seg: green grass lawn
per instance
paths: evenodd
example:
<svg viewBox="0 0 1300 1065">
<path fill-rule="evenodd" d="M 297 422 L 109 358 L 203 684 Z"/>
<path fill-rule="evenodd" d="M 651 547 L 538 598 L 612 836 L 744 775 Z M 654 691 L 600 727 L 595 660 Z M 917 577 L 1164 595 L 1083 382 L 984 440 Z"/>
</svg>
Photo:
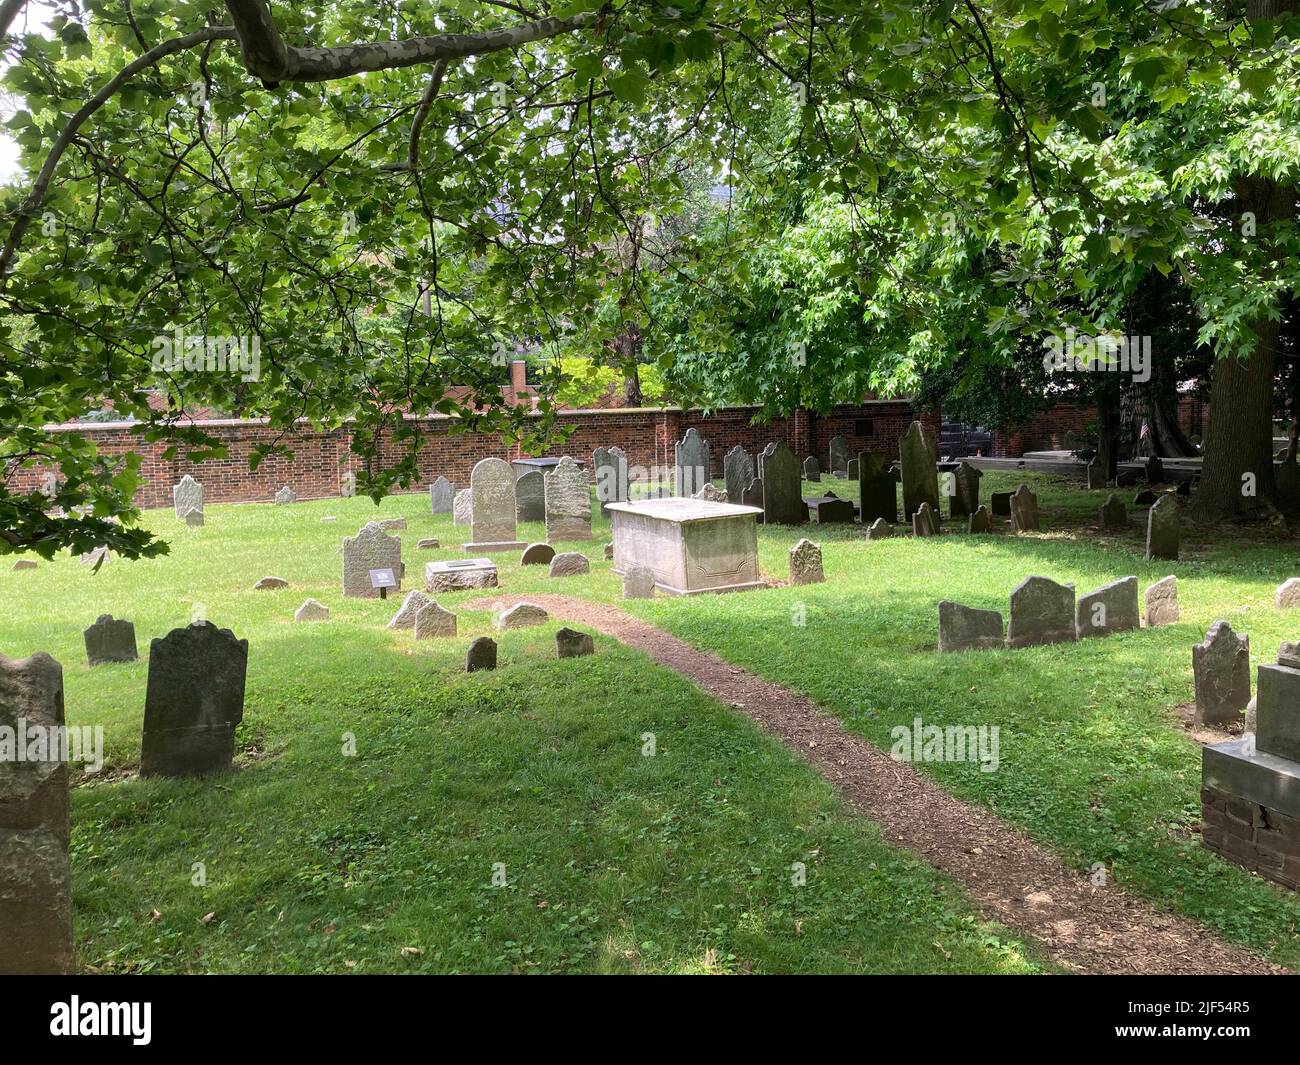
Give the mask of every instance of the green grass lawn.
<svg viewBox="0 0 1300 1065">
<path fill-rule="evenodd" d="M 469 639 L 491 631 L 491 614 L 461 610 L 458 639 L 421 642 L 383 628 L 399 603 L 342 599 L 340 541 L 371 517 L 404 515 L 409 588 L 426 559 L 456 557 L 461 530 L 428 515 L 426 496 L 387 499 L 378 513 L 367 499 L 329 500 L 289 506 L 208 506 L 205 528 L 179 526 L 168 511 L 150 511 L 145 520 L 173 541 L 169 557 L 132 563 L 115 560 L 95 574 L 72 558 L 0 578 L 0 650 L 13 657 L 46 649 L 63 663 L 68 723 L 105 726 L 108 759 L 99 777 L 80 780 L 72 800 L 72 860 L 79 963 L 91 970 L 149 972 L 1034 972 L 1047 970 L 1038 952 L 975 914 L 957 886 L 921 862 L 883 842 L 875 825 L 847 812 L 817 774 L 740 716 L 641 654 L 599 637 L 594 658 L 556 661 L 553 624 L 501 636 L 501 669 L 469 676 L 461 671 Z M 251 642 L 239 772 L 198 782 L 137 779 L 147 663 L 86 668 L 81 630 L 103 611 L 134 620 L 143 655 L 151 639 L 187 622 L 198 604 L 209 619 Z M 544 587 L 612 599 L 619 587 L 596 543 L 582 545 L 595 559 L 592 577 L 547 582 L 544 567 L 521 571 L 514 556 L 499 557 L 505 592 Z M 291 613 L 309 595 L 331 606 L 329 622 L 294 625 Z M 285 577 L 291 589 L 254 593 L 252 584 L 264 574 Z M 417 552 L 417 538 L 441 536 L 445 550 Z M 762 608 L 760 594 L 732 599 L 737 608 Z M 439 597 L 451 609 L 482 592 Z M 806 884 L 793 883 L 795 862 L 806 867 Z"/>
</svg>

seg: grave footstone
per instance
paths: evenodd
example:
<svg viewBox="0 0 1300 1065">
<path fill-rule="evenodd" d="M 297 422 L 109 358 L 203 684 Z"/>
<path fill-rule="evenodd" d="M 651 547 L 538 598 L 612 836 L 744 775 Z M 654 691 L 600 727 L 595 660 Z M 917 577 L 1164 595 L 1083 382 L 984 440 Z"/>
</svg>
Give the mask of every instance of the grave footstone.
<svg viewBox="0 0 1300 1065">
<path fill-rule="evenodd" d="M 127 620 L 115 620 L 110 613 L 99 616 L 94 624 L 83 631 L 88 663 L 91 668 L 102 663 L 116 663 L 136 661 L 138 657 L 135 631 L 133 623 Z"/>
<path fill-rule="evenodd" d="M 821 546 L 803 537 L 789 551 L 790 585 L 800 585 L 820 583 L 825 580 L 823 567 Z"/>
<path fill-rule="evenodd" d="M 944 477 L 945 486 L 949 496 L 949 513 L 952 518 L 969 517 L 979 506 L 979 482 L 983 475 L 982 471 L 962 460 L 955 470 L 945 472 Z"/>
<path fill-rule="evenodd" d="M 932 508 L 928 502 L 922 502 L 912 515 L 913 533 L 914 537 L 926 537 L 939 536 L 942 532 L 937 512 Z"/>
<path fill-rule="evenodd" d="M 0 760 L 0 975 L 36 975 L 69 974 L 75 969 L 69 853 L 69 792 L 67 763 L 61 750 L 56 753 L 46 744 L 43 757 L 31 758 L 31 736 L 64 736 L 64 692 L 61 665 L 45 652 L 23 659 L 9 659 L 0 653 L 0 732 L 9 736 L 9 753 Z M 15 736 L 25 733 L 29 741 L 20 759 L 13 750 Z"/>
<path fill-rule="evenodd" d="M 521 603 L 504 611 L 498 615 L 495 622 L 496 628 L 500 631 L 504 631 L 537 625 L 545 623 L 549 618 L 547 611 L 543 608 L 534 604 Z"/>
<path fill-rule="evenodd" d="M 324 604 L 314 598 L 307 598 L 297 610 L 294 615 L 294 622 L 304 622 L 328 620 L 330 615 L 329 608 Z"/>
<path fill-rule="evenodd" d="M 448 637 L 457 636 L 457 618 L 456 614 L 439 606 L 436 602 L 429 602 L 417 612 L 414 624 L 414 639 L 419 640 Z"/>
<path fill-rule="evenodd" d="M 755 476 L 754 458 L 740 445 L 736 445 L 725 454 L 723 463 L 725 483 L 728 501 L 734 504 L 743 504 L 743 493 Z"/>
<path fill-rule="evenodd" d="M 1119 632 L 1139 629 L 1141 625 L 1138 600 L 1138 581 L 1136 576 L 1129 576 L 1109 583 L 1079 598 L 1076 611 L 1076 633 L 1079 639 L 1108 635 Z"/>
<path fill-rule="evenodd" d="M 762 483 L 764 522 L 768 524 L 803 524 L 807 518 L 807 508 L 802 498 L 799 463 L 792 451 L 782 440 L 766 445 L 759 459 L 759 479 Z"/>
<path fill-rule="evenodd" d="M 1290 578 L 1277 588 L 1275 594 L 1275 604 L 1277 608 L 1286 609 L 1300 606 L 1300 578 Z"/>
<path fill-rule="evenodd" d="M 1011 594 L 1007 642 L 1010 647 L 1025 647 L 1075 641 L 1076 635 L 1075 590 L 1073 584 L 1062 584 L 1041 576 L 1027 577 Z"/>
<path fill-rule="evenodd" d="M 173 501 L 175 517 L 183 520 L 188 511 L 197 510 L 202 514 L 204 506 L 204 485 L 187 473 L 173 488 Z"/>
<path fill-rule="evenodd" d="M 986 506 L 980 504 L 968 518 L 967 527 L 968 534 L 984 534 L 992 532 L 992 518 Z"/>
<path fill-rule="evenodd" d="M 297 498 L 295 493 L 290 487 L 286 485 L 276 492 L 274 496 L 274 504 L 281 505 L 295 503 Z"/>
<path fill-rule="evenodd" d="M 1194 725 L 1221 727 L 1240 722 L 1251 695 L 1250 686 L 1249 639 L 1246 635 L 1238 636 L 1227 621 L 1220 620 L 1211 625 L 1204 640 L 1192 647 L 1192 657 L 1195 693 Z"/>
<path fill-rule="evenodd" d="M 703 439 L 695 428 L 691 427 L 687 429 L 681 441 L 675 445 L 675 479 L 674 494 L 679 497 L 690 497 L 710 478 L 711 468 L 709 443 Z"/>
<path fill-rule="evenodd" d="M 435 515 L 443 514 L 452 512 L 454 503 L 454 485 L 440 474 L 430 486 L 429 490 L 431 513 Z"/>
<path fill-rule="evenodd" d="M 937 465 L 934 452 L 920 421 L 913 421 L 900 443 L 904 516 L 910 519 L 922 503 L 928 503 L 931 510 L 937 513 L 939 509 Z"/>
<path fill-rule="evenodd" d="M 868 528 L 866 534 L 866 540 L 877 540 L 885 538 L 892 538 L 895 534 L 894 526 L 888 522 L 882 517 L 875 520 Z"/>
<path fill-rule="evenodd" d="M 1145 613 L 1147 627 L 1156 627 L 1176 623 L 1180 618 L 1180 611 L 1177 593 L 1177 576 L 1170 575 L 1149 586 L 1145 594 Z"/>
<path fill-rule="evenodd" d="M 1128 526 L 1127 511 L 1125 506 L 1113 492 L 1099 511 L 1099 520 L 1103 529 L 1111 530 L 1124 528 Z"/>
<path fill-rule="evenodd" d="M 998 611 L 972 608 L 950 601 L 941 601 L 939 605 L 939 628 L 938 651 L 947 652 L 1000 648 L 1004 646 L 1003 619 Z"/>
<path fill-rule="evenodd" d="M 548 565 L 556 555 L 554 547 L 547 543 L 535 543 L 528 546 L 522 554 L 520 560 L 520 565 Z"/>
<path fill-rule="evenodd" d="M 516 539 L 515 473 L 509 465 L 499 458 L 489 457 L 478 461 L 471 474 L 471 542 L 461 545 L 465 552 L 497 551 L 522 549 L 526 545 Z"/>
<path fill-rule="evenodd" d="M 590 572 L 590 563 L 586 556 L 577 552 L 564 552 L 555 555 L 550 562 L 548 576 L 552 578 L 585 575 Z"/>
<path fill-rule="evenodd" d="M 380 590 L 371 586 L 370 573 L 372 569 L 391 568 L 398 580 L 398 591 L 402 574 L 401 539 L 387 534 L 377 522 L 369 522 L 353 537 L 343 539 L 343 593 L 344 597 L 380 598 Z"/>
<path fill-rule="evenodd" d="M 858 476 L 861 519 L 864 525 L 879 519 L 892 523 L 898 521 L 897 487 L 898 481 L 889 467 L 886 454 L 880 452 L 862 451 L 858 457 Z"/>
<path fill-rule="evenodd" d="M 821 471 L 819 461 L 813 456 L 809 456 L 804 459 L 802 467 L 802 476 L 805 481 L 814 482 L 820 482 L 821 478 Z"/>
<path fill-rule="evenodd" d="M 829 439 L 828 454 L 829 459 L 828 468 L 832 473 L 848 473 L 849 449 L 847 439 L 840 434 Z"/>
<path fill-rule="evenodd" d="M 414 590 L 407 595 L 398 611 L 385 627 L 389 630 L 401 630 L 413 628 L 419 611 L 434 601 L 424 591 Z"/>
<path fill-rule="evenodd" d="M 470 673 L 482 670 L 495 670 L 497 665 L 497 644 L 489 637 L 484 636 L 474 639 L 468 649 L 466 671 Z"/>
<path fill-rule="evenodd" d="M 152 640 L 149 660 L 141 756 L 140 776 L 191 776 L 229 771 L 234 755 L 234 728 L 242 721 L 249 642 L 204 620 L 172 631 L 165 637 Z"/>
<path fill-rule="evenodd" d="M 453 520 L 455 525 L 470 525 L 472 517 L 472 496 L 469 488 L 456 491 L 453 500 Z"/>
<path fill-rule="evenodd" d="M 516 508 L 517 522 L 546 522 L 546 482 L 544 473 L 539 470 L 529 470 L 520 474 L 515 482 Z"/>
<path fill-rule="evenodd" d="M 1039 518 L 1037 498 L 1027 485 L 1022 484 L 1011 497 L 1010 503 L 1012 527 L 1015 532 L 1037 532 L 1039 528 Z"/>
<path fill-rule="evenodd" d="M 592 536 L 591 527 L 591 498 L 586 472 L 569 456 L 564 456 L 556 466 L 545 474 L 545 517 L 548 542 L 590 540 Z"/>
<path fill-rule="evenodd" d="M 1168 495 L 1162 497 L 1153 505 L 1148 513 L 1146 560 L 1160 559 L 1178 560 L 1180 548 L 1180 521 L 1178 504 L 1174 496 Z"/>
<path fill-rule="evenodd" d="M 595 482 L 597 500 L 603 514 L 608 504 L 628 501 L 630 497 L 628 462 L 626 455 L 622 449 L 616 446 L 611 448 L 598 447 L 593 451 L 592 466 Z"/>
<path fill-rule="evenodd" d="M 561 659 L 585 656 L 594 654 L 594 643 L 592 635 L 564 627 L 556 631 L 557 655 Z"/>
<path fill-rule="evenodd" d="M 655 593 L 655 576 L 652 570 L 643 566 L 634 566 L 624 574 L 622 594 L 624 599 L 646 599 L 653 598 Z"/>
<path fill-rule="evenodd" d="M 1086 470 L 1087 486 L 1088 490 L 1103 490 L 1106 486 L 1106 473 L 1104 465 L 1099 458 L 1094 458 L 1087 466 Z"/>
</svg>

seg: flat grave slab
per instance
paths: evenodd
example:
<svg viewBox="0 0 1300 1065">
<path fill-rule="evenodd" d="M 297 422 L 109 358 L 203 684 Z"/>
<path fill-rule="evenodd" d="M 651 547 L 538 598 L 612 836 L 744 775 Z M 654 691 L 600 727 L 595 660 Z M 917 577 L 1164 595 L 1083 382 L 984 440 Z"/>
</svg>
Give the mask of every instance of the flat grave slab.
<svg viewBox="0 0 1300 1065">
<path fill-rule="evenodd" d="M 757 565 L 757 519 L 763 512 L 761 508 L 686 498 L 666 498 L 608 505 L 614 544 L 613 572 L 622 576 L 640 565 L 653 573 L 656 588 L 674 596 L 763 588 Z"/>
<path fill-rule="evenodd" d="M 472 559 L 426 562 L 424 571 L 425 587 L 427 592 L 441 592 L 498 586 L 497 565 L 487 558 Z"/>
</svg>

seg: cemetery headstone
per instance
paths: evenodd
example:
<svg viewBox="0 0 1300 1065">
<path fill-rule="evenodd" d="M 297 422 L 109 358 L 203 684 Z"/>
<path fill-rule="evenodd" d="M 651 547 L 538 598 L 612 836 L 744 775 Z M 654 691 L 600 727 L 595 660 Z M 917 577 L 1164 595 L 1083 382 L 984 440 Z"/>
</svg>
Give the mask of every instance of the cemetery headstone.
<svg viewBox="0 0 1300 1065">
<path fill-rule="evenodd" d="M 197 510 L 202 514 L 204 506 L 204 486 L 190 475 L 186 473 L 173 488 L 173 501 L 175 517 L 183 520 L 188 511 Z"/>
<path fill-rule="evenodd" d="M 1109 635 L 1113 633 L 1139 629 L 1141 624 L 1138 601 L 1138 581 L 1136 576 L 1129 576 L 1109 583 L 1079 598 L 1076 611 L 1076 633 L 1079 639 Z"/>
<path fill-rule="evenodd" d="M 910 519 L 922 503 L 928 503 L 931 510 L 937 513 L 939 509 L 937 465 L 934 452 L 920 422 L 913 421 L 900 443 L 904 515 Z"/>
<path fill-rule="evenodd" d="M 136 661 L 138 657 L 135 630 L 132 622 L 125 620 L 115 620 L 110 613 L 99 616 L 94 624 L 84 630 L 84 636 L 88 665 L 93 667 L 102 663 L 116 663 Z"/>
<path fill-rule="evenodd" d="M 1156 627 L 1176 623 L 1180 618 L 1180 611 L 1177 594 L 1177 576 L 1170 575 L 1148 587 L 1145 594 L 1145 613 L 1147 627 Z"/>
<path fill-rule="evenodd" d="M 555 555 L 550 562 L 548 576 L 552 578 L 585 575 L 590 572 L 590 564 L 586 556 L 577 552 L 564 552 Z"/>
<path fill-rule="evenodd" d="M 851 480 L 857 480 L 859 477 L 859 459 L 853 458 L 848 461 L 847 470 L 847 477 Z"/>
<path fill-rule="evenodd" d="M 546 518 L 546 482 L 544 473 L 539 470 L 529 470 L 520 474 L 515 482 L 516 514 L 517 522 L 544 522 Z"/>
<path fill-rule="evenodd" d="M 1011 507 L 1012 492 L 992 492 L 990 497 L 992 513 L 994 517 L 1010 517 L 1012 512 Z"/>
<path fill-rule="evenodd" d="M 866 540 L 875 540 L 894 537 L 895 533 L 894 527 L 882 517 L 875 520 L 868 528 L 866 534 Z"/>
<path fill-rule="evenodd" d="M 294 614 L 294 622 L 300 622 L 319 621 L 328 620 L 330 615 L 328 606 L 313 598 L 307 598 Z"/>
<path fill-rule="evenodd" d="M 711 482 L 707 482 L 694 494 L 693 498 L 714 502 L 728 503 L 728 498 L 724 489 L 719 488 Z"/>
<path fill-rule="evenodd" d="M 504 631 L 537 625 L 545 623 L 549 618 L 547 611 L 541 607 L 534 604 L 521 603 L 504 611 L 498 615 L 495 622 L 496 628 L 500 631 Z"/>
<path fill-rule="evenodd" d="M 1156 502 L 1148 513 L 1148 522 L 1146 552 L 1146 560 L 1160 559 L 1177 560 L 1179 556 L 1180 544 L 1180 520 L 1177 500 L 1172 496 L 1166 495 Z"/>
<path fill-rule="evenodd" d="M 1164 473 L 1163 464 L 1161 458 L 1157 456 L 1151 456 L 1147 458 L 1145 465 L 1145 470 L 1148 483 L 1154 485 L 1163 483 L 1164 479 Z"/>
<path fill-rule="evenodd" d="M 1099 518 L 1102 528 L 1110 530 L 1124 528 L 1128 526 L 1127 512 L 1124 504 L 1112 493 L 1100 509 Z"/>
<path fill-rule="evenodd" d="M 849 454 L 848 442 L 844 436 L 838 435 L 831 438 L 828 445 L 829 461 L 829 468 L 832 473 L 842 472 L 847 474 L 848 470 Z"/>
<path fill-rule="evenodd" d="M 986 506 L 980 505 L 968 516 L 967 529 L 968 534 L 983 534 L 992 532 L 992 518 Z"/>
<path fill-rule="evenodd" d="M 386 531 L 398 531 L 407 529 L 407 523 L 405 517 L 399 518 L 388 518 L 379 520 L 379 525 Z"/>
<path fill-rule="evenodd" d="M 616 446 L 611 448 L 597 447 L 592 453 L 592 467 L 595 479 L 596 496 L 603 514 L 607 505 L 611 503 L 628 501 L 630 493 L 627 457 L 623 450 Z"/>
<path fill-rule="evenodd" d="M 481 670 L 495 670 L 497 663 L 497 644 L 489 637 L 484 636 L 474 639 L 468 649 L 466 671 L 470 673 Z"/>
<path fill-rule="evenodd" d="M 938 650 L 942 652 L 999 648 L 1004 646 L 1003 619 L 998 611 L 972 608 L 950 601 L 941 601 L 939 605 L 939 627 Z"/>
<path fill-rule="evenodd" d="M 979 506 L 979 482 L 983 475 L 983 471 L 962 460 L 955 470 L 946 472 L 943 476 L 949 492 L 949 508 L 950 518 L 969 517 Z"/>
<path fill-rule="evenodd" d="M 387 535 L 377 522 L 368 522 L 355 536 L 343 539 L 343 593 L 344 597 L 380 598 L 379 590 L 371 586 L 370 570 L 377 568 L 391 568 L 396 575 L 401 573 L 401 538 Z"/>
<path fill-rule="evenodd" d="M 527 546 L 520 559 L 520 565 L 542 565 L 549 564 L 556 555 L 554 547 L 547 543 L 535 543 Z"/>
<path fill-rule="evenodd" d="M 346 498 L 355 497 L 356 491 L 356 476 L 354 472 L 348 471 L 341 476 L 340 481 L 340 496 Z"/>
<path fill-rule="evenodd" d="M 820 482 L 821 478 L 821 471 L 819 461 L 813 456 L 808 456 L 803 460 L 802 473 L 803 479 L 810 482 Z"/>
<path fill-rule="evenodd" d="M 646 599 L 653 598 L 655 593 L 655 579 L 654 572 L 645 566 L 634 566 L 624 574 L 622 594 L 624 599 Z"/>
<path fill-rule="evenodd" d="M 1105 467 L 1100 458 L 1095 458 L 1086 466 L 1087 489 L 1092 490 L 1103 490 L 1106 486 L 1106 472 Z"/>
<path fill-rule="evenodd" d="M 591 540 L 591 498 L 586 472 L 569 456 L 564 456 L 556 466 L 545 474 L 545 517 L 548 542 Z"/>
<path fill-rule="evenodd" d="M 463 545 L 466 552 L 482 551 L 513 550 L 527 546 L 516 539 L 515 473 L 509 465 L 499 458 L 489 457 L 478 461 L 471 474 L 471 542 Z"/>
<path fill-rule="evenodd" d="M 890 468 L 885 453 L 864 451 L 857 456 L 861 519 L 864 524 L 880 519 L 892 524 L 898 520 L 897 487 L 898 482 Z"/>
<path fill-rule="evenodd" d="M 825 580 L 823 569 L 821 546 L 803 537 L 789 551 L 790 581 L 791 585 L 801 585 L 819 583 Z"/>
<path fill-rule="evenodd" d="M 426 562 L 424 573 L 425 590 L 431 593 L 446 592 L 477 588 L 498 587 L 498 576 L 495 564 L 489 558 Z"/>
<path fill-rule="evenodd" d="M 1275 593 L 1275 604 L 1277 608 L 1285 609 L 1300 606 L 1300 578 L 1292 578 L 1287 580 L 1278 587 Z"/>
<path fill-rule="evenodd" d="M 440 475 L 430 486 L 429 490 L 431 513 L 435 515 L 447 513 L 451 513 L 453 509 L 454 487 L 445 477 Z"/>
<path fill-rule="evenodd" d="M 274 504 L 279 505 L 290 504 L 296 502 L 296 495 L 292 489 L 286 485 L 276 492 L 274 496 Z"/>
<path fill-rule="evenodd" d="M 594 643 L 592 635 L 564 627 L 556 631 L 557 654 L 560 659 L 590 655 L 594 653 Z"/>
<path fill-rule="evenodd" d="M 1012 524 L 1014 532 L 1037 532 L 1039 528 L 1039 518 L 1037 498 L 1027 485 L 1022 484 L 1011 497 L 1010 504 Z"/>
<path fill-rule="evenodd" d="M 453 637 L 457 635 L 457 618 L 456 614 L 441 607 L 435 602 L 429 602 L 417 612 L 414 624 L 414 639 L 419 640 L 446 637 Z"/>
<path fill-rule="evenodd" d="M 761 478 L 756 477 L 751 479 L 742 494 L 741 505 L 751 506 L 759 508 L 763 508 L 763 483 Z M 35 568 L 35 563 L 31 563 L 32 568 Z"/>
<path fill-rule="evenodd" d="M 762 483 L 763 497 L 764 522 L 768 524 L 803 524 L 807 517 L 807 508 L 802 499 L 799 463 L 792 451 L 782 440 L 766 445 L 759 459 L 759 479 Z"/>
<path fill-rule="evenodd" d="M 674 494 L 680 497 L 692 496 L 707 481 L 711 479 L 710 449 L 707 441 L 703 439 L 695 428 L 687 428 L 682 440 L 675 445 L 675 481 Z"/>
<path fill-rule="evenodd" d="M 1075 591 L 1073 584 L 1061 584 L 1043 576 L 1029 576 L 1011 593 L 1007 642 L 1010 647 L 1025 647 L 1075 641 L 1076 633 Z"/>
<path fill-rule="evenodd" d="M 1249 636 L 1237 636 L 1227 621 L 1219 620 L 1210 627 L 1204 640 L 1192 648 L 1195 701 L 1194 724 L 1221 727 L 1240 722 L 1251 695 L 1249 653 Z"/>
<path fill-rule="evenodd" d="M 413 628 L 419 611 L 433 601 L 424 591 L 413 590 L 406 597 L 398 611 L 385 627 L 390 630 L 400 630 Z"/>
<path fill-rule="evenodd" d="M 913 535 L 917 537 L 924 537 L 939 536 L 942 532 L 937 512 L 932 508 L 928 502 L 922 502 L 912 515 Z"/>
<path fill-rule="evenodd" d="M 234 755 L 234 728 L 242 721 L 249 641 L 236 638 L 232 632 L 203 621 L 172 630 L 166 637 L 152 640 L 148 669 L 140 769 L 141 776 L 191 776 L 228 771 Z"/>
<path fill-rule="evenodd" d="M 807 503 L 809 511 L 818 524 L 853 523 L 855 519 L 855 509 L 852 502 L 848 500 L 842 500 L 830 495 Z"/>
<path fill-rule="evenodd" d="M 187 511 L 182 515 L 182 519 L 187 526 L 194 527 L 202 527 L 205 523 L 204 512 L 200 509 L 195 508 Z"/>
<path fill-rule="evenodd" d="M 69 853 L 69 794 L 67 762 L 59 750 L 57 758 L 47 744 L 42 757 L 0 758 L 0 975 L 31 975 L 69 974 L 75 969 Z M 0 729 L 10 736 L 28 735 L 62 736 L 65 724 L 62 666 L 45 652 L 23 659 L 9 659 L 0 653 Z"/>
<path fill-rule="evenodd" d="M 453 500 L 453 519 L 455 525 L 470 525 L 472 517 L 472 494 L 469 488 L 456 491 Z"/>
<path fill-rule="evenodd" d="M 736 504 L 743 504 L 743 493 L 755 476 L 754 458 L 740 445 L 736 445 L 725 454 L 723 462 L 724 481 L 729 502 Z"/>
</svg>

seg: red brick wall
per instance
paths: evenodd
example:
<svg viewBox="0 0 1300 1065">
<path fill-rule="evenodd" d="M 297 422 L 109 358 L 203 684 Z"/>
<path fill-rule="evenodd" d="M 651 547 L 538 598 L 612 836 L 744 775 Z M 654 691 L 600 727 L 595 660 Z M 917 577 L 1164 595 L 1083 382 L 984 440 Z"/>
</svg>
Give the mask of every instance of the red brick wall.
<svg viewBox="0 0 1300 1065">
<path fill-rule="evenodd" d="M 1081 432 L 1098 416 L 1095 408 L 1062 403 L 1038 415 L 1029 426 L 993 431 L 992 457 L 1020 457 L 1027 451 L 1064 450 L 1068 448 L 1065 439 L 1066 433 Z M 1176 413 L 1184 435 L 1204 438 L 1209 423 L 1209 404 L 1190 394 L 1183 394 L 1179 399 Z"/>
<path fill-rule="evenodd" d="M 675 444 L 691 426 L 710 442 L 714 476 L 720 477 L 724 453 L 738 443 L 755 455 L 770 441 L 784 440 L 798 456 L 826 453 L 831 436 L 845 435 L 853 456 L 860 450 L 881 450 L 896 458 L 899 440 L 917 414 L 909 401 L 883 401 L 835 408 L 824 417 L 803 411 L 760 425 L 751 424 L 757 408 L 727 408 L 712 414 L 674 409 L 620 409 L 559 412 L 559 423 L 573 433 L 545 454 L 553 456 L 569 454 L 588 461 L 596 446 L 620 446 L 627 454 L 630 465 L 672 467 Z M 350 449 L 351 433 L 347 427 L 327 432 L 304 429 L 287 434 L 257 421 L 205 421 L 203 428 L 226 444 L 228 457 L 194 464 L 183 457 L 163 458 L 167 444 L 143 442 L 130 425 L 108 423 L 58 427 L 51 431 L 77 431 L 93 438 L 101 453 L 112 457 L 130 450 L 142 455 L 142 485 L 135 502 L 142 507 L 170 506 L 172 486 L 187 472 L 205 484 L 205 502 L 271 501 L 274 492 L 286 484 L 302 499 L 338 496 L 343 474 L 362 465 Z M 466 486 L 475 462 L 493 455 L 507 460 L 523 456 L 519 448 L 505 445 L 497 434 L 453 432 L 459 423 L 448 418 L 414 419 L 424 434 L 418 460 L 419 480 L 409 490 L 422 491 L 440 474 L 460 487 Z M 280 441 L 294 451 L 293 457 L 270 456 L 252 473 L 247 462 L 254 445 Z M 41 467 L 19 469 L 5 484 L 13 491 L 31 491 L 40 486 Z M 380 450 L 385 460 L 395 460 L 403 447 L 388 437 Z M 855 424 L 860 419 L 871 420 L 871 435 L 855 436 Z M 938 415 L 920 415 L 930 432 L 937 433 Z"/>
</svg>

